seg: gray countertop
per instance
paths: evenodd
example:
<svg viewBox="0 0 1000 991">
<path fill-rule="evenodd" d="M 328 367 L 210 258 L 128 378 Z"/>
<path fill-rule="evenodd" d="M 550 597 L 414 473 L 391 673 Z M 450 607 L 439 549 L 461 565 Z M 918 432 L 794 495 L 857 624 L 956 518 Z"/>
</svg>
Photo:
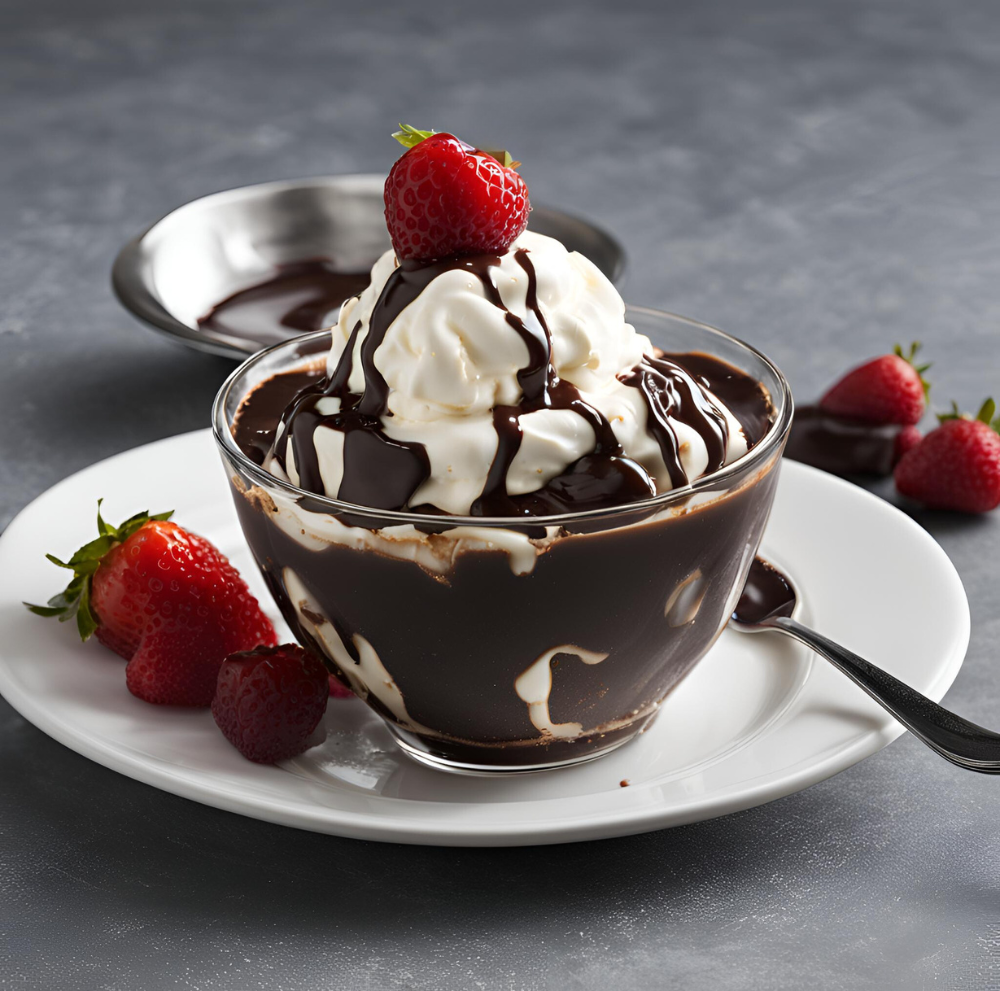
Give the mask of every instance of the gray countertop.
<svg viewBox="0 0 1000 991">
<path fill-rule="evenodd" d="M 388 133 L 399 120 L 476 135 L 498 135 L 516 152 L 536 199 L 592 216 L 619 234 L 632 255 L 626 298 L 698 317 L 749 339 L 772 355 L 807 399 L 846 365 L 912 338 L 924 340 L 938 400 L 974 405 L 1000 383 L 1000 10 L 994 0 L 887 2 L 768 0 L 482 4 L 224 0 L 35 0 L 0 4 L 0 465 L 0 524 L 64 475 L 119 450 L 206 424 L 211 397 L 232 364 L 178 348 L 137 327 L 111 297 L 108 267 L 120 243 L 169 208 L 208 191 L 260 180 L 337 171 L 385 171 L 395 154 Z M 385 846 L 297 832 L 203 807 L 116 775 L 51 741 L 0 703 L 0 987 L 136 989 L 486 988 L 891 989 L 1000 988 L 1000 782 L 955 770 L 908 737 L 824 784 L 750 812 L 646 836 L 556 848 L 455 850 Z M 974 630 L 967 660 L 947 701 L 977 722 L 1000 725 L 1000 519 L 917 514 L 954 560 L 969 592 Z"/>
</svg>

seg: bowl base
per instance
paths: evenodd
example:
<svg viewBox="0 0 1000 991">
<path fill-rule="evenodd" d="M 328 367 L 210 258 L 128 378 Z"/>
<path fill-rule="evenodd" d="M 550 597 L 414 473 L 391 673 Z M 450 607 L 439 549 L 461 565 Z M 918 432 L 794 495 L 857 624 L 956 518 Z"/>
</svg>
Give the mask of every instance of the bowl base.
<svg viewBox="0 0 1000 991">
<path fill-rule="evenodd" d="M 517 764 L 510 763 L 498 764 L 484 764 L 465 762 L 430 751 L 425 741 L 393 724 L 386 721 L 387 727 L 402 752 L 418 763 L 437 770 L 462 775 L 486 777 L 499 777 L 545 771 L 574 766 L 592 761 L 616 750 L 639 735 L 641 726 L 637 726 L 631 734 L 618 737 L 600 749 L 590 749 L 579 755 L 543 763 Z"/>
</svg>

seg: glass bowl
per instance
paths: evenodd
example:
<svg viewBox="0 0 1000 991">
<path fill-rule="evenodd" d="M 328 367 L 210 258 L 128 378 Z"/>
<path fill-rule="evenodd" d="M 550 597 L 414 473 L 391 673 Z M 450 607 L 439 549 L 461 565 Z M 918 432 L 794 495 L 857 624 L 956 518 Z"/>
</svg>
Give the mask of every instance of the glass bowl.
<svg viewBox="0 0 1000 991">
<path fill-rule="evenodd" d="M 257 385 L 279 373 L 323 360 L 331 338 L 327 330 L 278 344 L 246 360 L 223 385 L 213 407 L 214 430 L 245 537 L 280 610 L 300 641 L 325 656 L 332 670 L 384 719 L 400 747 L 414 759 L 439 768 L 470 773 L 534 771 L 595 759 L 634 738 L 657 716 L 666 698 L 711 646 L 729 619 L 766 526 L 792 413 L 791 393 L 781 372 L 757 350 L 714 328 L 663 312 L 629 306 L 626 319 L 666 352 L 705 352 L 760 380 L 772 399 L 773 419 L 763 438 L 742 458 L 679 489 L 624 507 L 528 519 L 439 516 L 377 510 L 315 495 L 271 475 L 238 448 L 232 428 L 241 402 Z"/>
</svg>

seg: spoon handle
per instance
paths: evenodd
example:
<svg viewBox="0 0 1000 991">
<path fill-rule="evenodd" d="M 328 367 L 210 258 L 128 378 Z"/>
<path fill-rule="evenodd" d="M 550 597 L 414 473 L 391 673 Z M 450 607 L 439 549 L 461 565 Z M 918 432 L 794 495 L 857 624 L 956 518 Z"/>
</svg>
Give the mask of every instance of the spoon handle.
<svg viewBox="0 0 1000 991">
<path fill-rule="evenodd" d="M 945 709 L 875 665 L 791 618 L 771 617 L 761 624 L 784 632 L 826 658 L 850 678 L 909 730 L 944 758 L 963 768 L 989 774 L 1000 774 L 1000 736 Z"/>
</svg>

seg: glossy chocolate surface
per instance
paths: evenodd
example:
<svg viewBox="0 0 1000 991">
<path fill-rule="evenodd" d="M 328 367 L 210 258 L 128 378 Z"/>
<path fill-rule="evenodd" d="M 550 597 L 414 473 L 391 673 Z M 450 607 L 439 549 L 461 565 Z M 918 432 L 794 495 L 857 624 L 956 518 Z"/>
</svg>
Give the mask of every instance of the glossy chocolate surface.
<svg viewBox="0 0 1000 991">
<path fill-rule="evenodd" d="M 562 751 L 607 745 L 608 725 L 624 721 L 623 731 L 653 716 L 656 705 L 693 666 L 727 620 L 732 591 L 740 582 L 765 525 L 778 472 L 772 470 L 734 492 L 682 515 L 606 531 L 558 537 L 544 549 L 529 574 L 515 574 L 504 551 L 462 551 L 444 577 L 426 572 L 414 563 L 332 542 L 320 550 L 308 548 L 275 523 L 259 505 L 234 491 L 245 536 L 285 617 L 301 640 L 321 648 L 298 616 L 286 589 L 285 568 L 292 570 L 347 646 L 357 633 L 370 642 L 402 694 L 410 717 L 438 734 L 430 741 L 444 756 L 472 762 L 547 763 Z M 588 665 L 569 655 L 554 658 L 550 709 L 553 722 L 578 722 L 595 733 L 571 742 L 543 738 L 530 720 L 527 706 L 514 691 L 514 682 L 542 654 L 561 643 L 609 654 L 600 664 Z M 495 752 L 499 744 L 524 751 L 504 758 Z"/>
<path fill-rule="evenodd" d="M 340 271 L 329 259 L 312 259 L 278 266 L 273 277 L 235 293 L 214 305 L 210 311 L 198 321 L 199 328 L 231 336 L 253 340 L 263 345 L 275 343 L 294 335 L 324 328 L 335 322 L 340 304 L 345 300 L 360 293 L 370 283 L 369 271 Z"/>
<path fill-rule="evenodd" d="M 262 464 L 273 445 L 277 426 L 285 409 L 298 393 L 320 380 L 325 373 L 325 361 L 311 367 L 281 374 L 265 382 L 244 399 L 237 418 L 235 435 L 240 448 L 256 464 Z"/>
<path fill-rule="evenodd" d="M 785 456 L 838 475 L 865 474 L 885 476 L 891 473 L 897 458 L 897 439 L 905 427 L 897 425 L 881 425 L 862 420 L 832 414 L 815 405 L 796 407 Z"/>
<path fill-rule="evenodd" d="M 626 509 L 592 533 L 566 533 L 540 544 L 532 571 L 518 575 L 504 550 L 463 549 L 444 573 L 430 573 L 411 561 L 337 542 L 306 546 L 286 524 L 280 526 L 267 499 L 254 496 L 252 479 L 232 490 L 245 535 L 283 614 L 301 641 L 323 650 L 289 595 L 285 577 L 290 570 L 309 593 L 309 622 L 330 621 L 357 664 L 356 635 L 370 643 L 401 694 L 413 730 L 371 696 L 368 702 L 424 750 L 449 760 L 489 766 L 542 764 L 594 754 L 632 736 L 655 716 L 660 702 L 694 666 L 728 620 L 734 589 L 740 586 L 764 528 L 778 477 L 774 458 L 765 465 L 736 472 L 714 498 L 664 518 L 638 519 Z M 756 443 L 773 416 L 766 394 L 741 372 L 707 355 L 668 355 L 655 360 L 690 367 L 735 411 Z M 266 447 L 275 412 L 322 370 L 274 376 L 257 389 L 237 420 L 236 442 L 252 457 Z M 549 712 L 552 723 L 580 723 L 584 732 L 569 740 L 541 732 L 515 689 L 515 681 L 545 653 L 562 644 L 608 655 L 598 663 L 585 663 L 571 651 L 553 656 Z M 298 509 L 316 509 L 305 496 Z M 430 539 L 449 541 L 447 530 Z"/>
<path fill-rule="evenodd" d="M 235 440 L 243 452 L 260 465 L 271 448 L 280 418 L 289 407 L 302 432 L 310 434 L 320 423 L 335 421 L 348 432 L 354 466 L 362 466 L 362 483 L 349 483 L 348 446 L 345 442 L 345 485 L 338 496 L 344 501 L 390 510 L 402 505 L 425 468 L 413 446 L 391 442 L 368 419 L 355 415 L 324 417 L 312 412 L 312 404 L 331 387 L 323 364 L 277 375 L 261 384 L 245 399 L 236 419 Z M 470 515 L 537 516 L 626 504 L 656 494 L 647 480 L 634 492 L 623 464 L 635 464 L 623 456 L 608 422 L 582 399 L 573 387 L 559 379 L 551 389 L 558 402 L 590 419 L 593 414 L 597 448 L 538 491 L 510 498 L 500 487 L 521 438 L 515 419 L 524 407 L 498 407 L 493 416 L 499 437 L 498 451 L 482 494 Z M 719 359 L 702 353 L 664 354 L 647 357 L 632 374 L 666 384 L 688 390 L 689 417 L 702 417 L 709 437 L 714 437 L 716 468 L 725 454 L 710 414 L 698 410 L 689 383 L 695 379 L 708 387 L 731 411 L 744 428 L 749 447 L 756 445 L 771 423 L 771 403 L 758 382 Z M 295 459 L 306 489 L 322 491 L 318 462 L 310 442 Z M 650 426 L 664 450 L 669 429 L 650 416 Z M 658 395 L 648 383 L 642 388 L 659 405 Z M 434 513 L 435 507 L 414 507 L 414 511 Z"/>
<path fill-rule="evenodd" d="M 537 279 L 529 251 L 517 248 L 513 257 L 526 275 L 526 315 L 523 319 L 505 308 L 494 278 L 501 259 L 494 255 L 457 256 L 430 262 L 404 261 L 390 274 L 371 312 L 369 327 L 359 350 L 365 385 L 361 395 L 350 392 L 356 338 L 363 326 L 357 322 L 332 374 L 299 392 L 284 414 L 273 456 L 282 469 L 291 450 L 302 489 L 325 494 L 314 438 L 317 427 L 329 427 L 344 433 L 343 477 L 337 497 L 345 501 L 380 509 L 434 512 L 436 508 L 412 505 L 412 497 L 430 475 L 430 464 L 423 444 L 390 439 L 382 422 L 388 414 L 389 388 L 373 359 L 395 318 L 438 277 L 451 270 L 467 271 L 478 279 L 488 300 L 499 309 L 527 346 L 528 362 L 517 374 L 523 397 L 517 406 L 496 406 L 493 416 L 499 443 L 483 490 L 469 510 L 472 516 L 537 516 L 586 511 L 644 500 L 656 495 L 656 483 L 642 466 L 626 455 L 605 415 L 587 402 L 575 385 L 560 379 L 550 361 L 551 336 L 537 298 Z M 674 488 L 688 483 L 673 421 L 684 423 L 702 438 L 708 453 L 708 473 L 727 462 L 728 430 L 725 416 L 692 372 L 663 354 L 653 354 L 619 377 L 622 383 L 639 391 L 648 410 L 648 430 L 658 444 Z M 593 449 L 537 491 L 517 496 L 508 495 L 507 474 L 521 444 L 520 416 L 542 409 L 573 410 L 591 425 L 596 441 Z M 728 366 L 724 374 L 714 375 L 711 358 L 703 356 L 704 371 L 718 381 L 724 403 L 731 393 L 752 419 L 768 415 L 768 403 L 758 383 Z M 337 413 L 320 413 L 324 400 L 339 400 Z"/>
<path fill-rule="evenodd" d="M 789 579 L 772 564 L 759 557 L 755 557 L 750 569 L 742 592 L 733 615 L 737 621 L 749 624 L 759 623 L 771 617 L 779 616 L 790 617 L 796 605 L 796 593 Z"/>
</svg>

